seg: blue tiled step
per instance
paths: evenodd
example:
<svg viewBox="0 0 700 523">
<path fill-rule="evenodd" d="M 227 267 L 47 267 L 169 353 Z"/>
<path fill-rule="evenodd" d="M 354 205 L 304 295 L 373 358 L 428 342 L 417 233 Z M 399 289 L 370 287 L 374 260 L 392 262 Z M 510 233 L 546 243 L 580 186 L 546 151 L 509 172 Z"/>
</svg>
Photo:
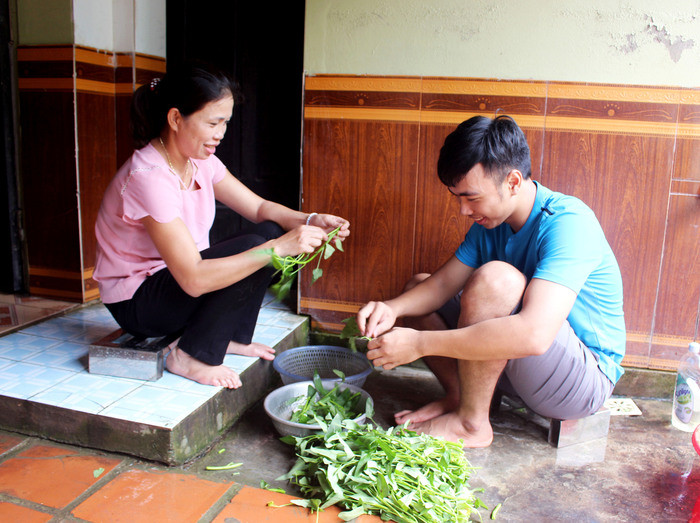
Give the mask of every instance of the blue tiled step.
<svg viewBox="0 0 700 523">
<path fill-rule="evenodd" d="M 202 385 L 165 371 L 160 379 L 148 381 L 92 374 L 87 371 L 89 345 L 119 328 L 102 304 L 94 304 L 0 338 L 0 428 L 78 445 L 125 453 L 169 464 L 180 464 L 194 457 L 205 449 L 233 424 L 238 417 L 263 396 L 277 378 L 270 362 L 250 357 L 228 354 L 223 362 L 240 374 L 244 386 L 235 390 Z M 305 344 L 308 338 L 308 318 L 294 314 L 268 297 L 260 313 L 253 340 L 272 346 L 279 352 L 291 347 Z"/>
</svg>

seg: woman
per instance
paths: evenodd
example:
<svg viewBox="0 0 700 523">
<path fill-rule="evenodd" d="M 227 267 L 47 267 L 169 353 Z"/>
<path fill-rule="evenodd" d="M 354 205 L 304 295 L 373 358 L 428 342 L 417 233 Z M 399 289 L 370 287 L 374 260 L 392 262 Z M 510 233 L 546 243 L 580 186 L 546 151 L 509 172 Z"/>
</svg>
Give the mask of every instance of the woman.
<svg viewBox="0 0 700 523">
<path fill-rule="evenodd" d="M 349 222 L 337 216 L 313 213 L 308 215 L 259 197 L 234 177 L 214 154 L 224 135 L 233 110 L 235 87 L 225 74 L 200 67 L 187 67 L 140 87 L 134 94 L 131 118 L 136 151 L 120 169 L 106 190 L 96 223 L 98 246 L 94 277 L 99 284 L 102 301 L 123 329 L 136 336 L 151 337 L 178 333 L 182 336 L 171 345 L 165 366 L 170 371 L 203 384 L 233 388 L 242 385 L 237 373 L 222 364 L 226 352 L 274 359 L 274 349 L 251 341 L 260 305 L 271 277 L 270 250 L 281 256 L 312 252 L 327 239 L 327 233 L 339 226 L 341 239 L 349 235 Z M 253 229 L 209 247 L 209 232 L 215 216 L 215 199 L 255 224 Z"/>
</svg>

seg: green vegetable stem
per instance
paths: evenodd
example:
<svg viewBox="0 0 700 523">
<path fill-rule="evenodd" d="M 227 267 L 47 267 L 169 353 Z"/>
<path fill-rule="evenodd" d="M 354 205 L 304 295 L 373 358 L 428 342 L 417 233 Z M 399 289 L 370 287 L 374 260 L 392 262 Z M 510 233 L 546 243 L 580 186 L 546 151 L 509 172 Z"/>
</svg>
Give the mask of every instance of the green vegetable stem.
<svg viewBox="0 0 700 523">
<path fill-rule="evenodd" d="M 312 273 L 312 284 L 320 278 L 323 274 L 323 269 L 320 268 L 321 259 L 328 259 L 337 250 L 343 252 L 342 241 L 336 237 L 341 228 L 338 227 L 330 232 L 326 241 L 317 250 L 312 253 L 302 253 L 296 256 L 290 256 L 282 257 L 276 254 L 273 249 L 268 249 L 263 252 L 271 256 L 271 262 L 276 271 L 273 278 L 280 274 L 279 280 L 269 288 L 279 301 L 283 300 L 289 293 L 297 273 L 314 259 L 318 259 L 316 267 Z M 334 248 L 331 242 L 336 246 Z"/>
<path fill-rule="evenodd" d="M 242 463 L 236 463 L 232 462 L 228 464 L 220 466 L 207 466 L 206 465 L 205 470 L 210 471 L 214 471 L 231 470 L 242 466 L 244 464 Z"/>
</svg>

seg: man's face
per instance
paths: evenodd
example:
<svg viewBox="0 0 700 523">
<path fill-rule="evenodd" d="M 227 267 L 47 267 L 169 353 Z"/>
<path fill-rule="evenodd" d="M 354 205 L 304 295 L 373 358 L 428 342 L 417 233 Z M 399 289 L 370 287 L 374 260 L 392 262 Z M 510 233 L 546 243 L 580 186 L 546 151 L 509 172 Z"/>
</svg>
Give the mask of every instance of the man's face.
<svg viewBox="0 0 700 523">
<path fill-rule="evenodd" d="M 505 222 L 513 212 L 510 194 L 505 180 L 502 185 L 497 185 L 492 177 L 487 175 L 481 164 L 477 164 L 454 186 L 449 188 L 450 192 L 459 198 L 460 214 L 470 218 L 487 229 L 492 229 Z"/>
</svg>

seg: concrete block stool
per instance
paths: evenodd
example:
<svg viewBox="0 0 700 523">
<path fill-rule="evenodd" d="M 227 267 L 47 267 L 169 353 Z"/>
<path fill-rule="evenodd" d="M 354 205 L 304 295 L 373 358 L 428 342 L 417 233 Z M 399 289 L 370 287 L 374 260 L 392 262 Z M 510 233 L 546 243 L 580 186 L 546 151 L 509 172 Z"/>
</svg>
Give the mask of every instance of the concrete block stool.
<svg viewBox="0 0 700 523">
<path fill-rule="evenodd" d="M 602 407 L 595 413 L 583 418 L 572 420 L 561 420 L 539 416 L 526 407 L 520 398 L 506 394 L 501 391 L 496 391 L 492 400 L 491 407 L 492 414 L 499 411 L 502 402 L 506 402 L 515 409 L 523 409 L 526 413 L 526 417 L 531 419 L 538 418 L 549 424 L 548 437 L 548 442 L 557 448 L 566 447 L 574 444 L 587 442 L 608 436 L 611 413 L 607 407 Z"/>
<path fill-rule="evenodd" d="M 120 328 L 91 345 L 88 353 L 89 373 L 152 381 L 156 381 L 162 377 L 167 349 L 168 345 L 178 338 L 178 333 L 164 337 L 144 338 L 137 338 L 125 332 Z"/>
</svg>

